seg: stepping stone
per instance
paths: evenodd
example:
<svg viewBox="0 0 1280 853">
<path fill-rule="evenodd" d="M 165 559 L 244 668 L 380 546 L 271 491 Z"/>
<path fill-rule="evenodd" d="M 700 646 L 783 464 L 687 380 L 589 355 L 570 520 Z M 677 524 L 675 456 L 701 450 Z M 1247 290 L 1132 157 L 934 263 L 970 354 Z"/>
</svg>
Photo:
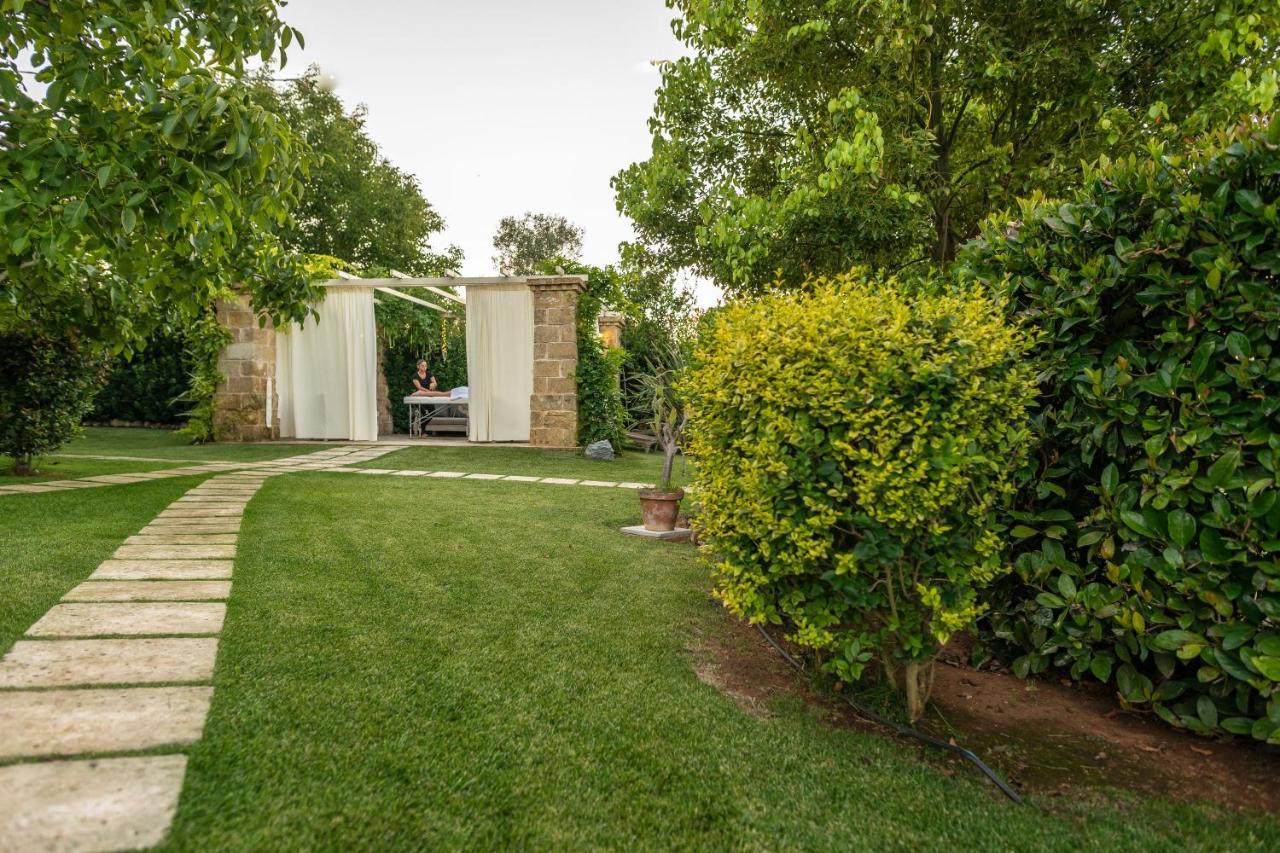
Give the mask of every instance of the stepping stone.
<svg viewBox="0 0 1280 853">
<path fill-rule="evenodd" d="M 220 520 L 211 520 L 207 522 L 196 521 L 190 524 L 148 526 L 139 531 L 139 535 L 151 537 L 171 537 L 175 534 L 236 534 L 239 530 L 239 522 L 235 520 L 228 520 L 224 522 Z"/>
<path fill-rule="evenodd" d="M 16 851 L 101 851 L 149 848 L 162 842 L 174 817 L 185 771 L 186 758 L 183 754 L 74 761 L 61 761 L 0 767 L 0 790 L 7 792 L 0 800 L 0 848 Z"/>
<path fill-rule="evenodd" d="M 359 473 L 364 474 L 375 475 L 390 474 L 395 473 L 393 469 L 363 468 L 359 469 Z"/>
<path fill-rule="evenodd" d="M 516 475 L 508 475 L 503 478 L 504 481 L 519 482 L 539 482 L 542 478 L 534 476 Z"/>
<path fill-rule="evenodd" d="M 611 481 L 583 480 L 577 485 L 585 486 L 615 488 L 618 484 L 615 482 Z"/>
<path fill-rule="evenodd" d="M 215 544 L 199 545 L 134 545 L 126 544 L 118 547 L 112 556 L 113 559 L 235 559 L 236 545 Z"/>
<path fill-rule="evenodd" d="M 204 485 L 196 487 L 188 491 L 186 495 L 209 495 L 254 496 L 259 490 L 258 486 L 238 486 L 217 484 L 219 485 Z"/>
<path fill-rule="evenodd" d="M 461 478 L 466 476 L 465 472 L 438 471 L 427 474 L 428 477 L 447 478 Z"/>
<path fill-rule="evenodd" d="M 234 561 L 230 560 L 104 560 L 90 576 L 88 580 L 176 580 L 227 579 L 231 577 Z"/>
<path fill-rule="evenodd" d="M 212 680 L 217 650 L 217 637 L 203 638 L 169 638 L 18 641 L 0 662 L 0 688 L 40 688 L 106 684 L 133 684 L 153 682 L 206 682 Z"/>
<path fill-rule="evenodd" d="M 185 507 L 176 507 L 172 505 L 160 513 L 156 518 L 182 518 L 205 517 L 237 517 L 243 515 L 243 506 L 231 506 Z"/>
<path fill-rule="evenodd" d="M 0 757 L 70 756 L 89 753 L 144 750 L 163 746 L 191 744 L 200 739 L 213 689 L 208 686 L 158 687 L 71 689 L 0 692 Z"/>
<path fill-rule="evenodd" d="M 328 468 L 327 470 L 332 472 L 355 473 L 360 473 L 363 469 L 348 467 L 336 467 Z"/>
<path fill-rule="evenodd" d="M 61 481 L 52 484 L 64 489 L 101 487 L 106 484 L 79 480 L 71 480 L 69 481 Z"/>
<path fill-rule="evenodd" d="M 148 523 L 148 527 L 181 527 L 186 525 L 209 524 L 240 525 L 241 516 L 226 516 L 201 518 L 197 517 L 186 517 L 178 516 L 164 518 L 158 517 L 154 518 Z"/>
<path fill-rule="evenodd" d="M 646 484 L 631 482 L 622 482 L 617 485 L 618 488 L 627 489 L 636 489 L 647 488 Z"/>
<path fill-rule="evenodd" d="M 42 484 L 19 484 L 7 487 L 8 491 L 24 493 L 37 493 L 55 491 L 59 491 L 58 487 Z"/>
<path fill-rule="evenodd" d="M 82 478 L 89 481 L 111 484 L 130 484 L 144 481 L 144 478 L 131 475 L 102 475 L 98 476 Z"/>
<path fill-rule="evenodd" d="M 234 545 L 239 537 L 236 533 L 215 533 L 195 534 L 175 532 L 153 534 L 140 534 L 127 537 L 124 544 L 135 545 L 209 545 L 215 544 Z M 165 528 L 165 530 L 177 530 L 181 528 Z"/>
<path fill-rule="evenodd" d="M 475 480 L 497 480 L 502 479 L 504 475 L 499 474 L 477 473 L 467 474 L 465 478 Z"/>
<path fill-rule="evenodd" d="M 398 470 L 391 473 L 396 476 L 414 477 L 415 476 L 424 476 L 429 472 L 417 470 Z"/>
<path fill-rule="evenodd" d="M 570 485 L 576 484 L 580 481 L 576 479 L 562 478 L 543 478 L 540 482 L 547 484 Z"/>
<path fill-rule="evenodd" d="M 253 495 L 241 494 L 233 494 L 201 493 L 197 494 L 189 493 L 177 498 L 173 505 L 180 506 L 192 504 L 211 504 L 245 506 Z"/>
<path fill-rule="evenodd" d="M 227 607 L 222 603 L 67 603 L 55 605 L 27 631 L 27 637 L 82 637 L 116 635 L 212 634 L 220 632 Z"/>
<path fill-rule="evenodd" d="M 181 601 L 224 600 L 229 597 L 231 585 L 229 581 L 216 580 L 210 581 L 94 581 L 90 580 L 82 583 L 63 596 L 62 600 L 72 602 L 157 601 Z"/>
</svg>

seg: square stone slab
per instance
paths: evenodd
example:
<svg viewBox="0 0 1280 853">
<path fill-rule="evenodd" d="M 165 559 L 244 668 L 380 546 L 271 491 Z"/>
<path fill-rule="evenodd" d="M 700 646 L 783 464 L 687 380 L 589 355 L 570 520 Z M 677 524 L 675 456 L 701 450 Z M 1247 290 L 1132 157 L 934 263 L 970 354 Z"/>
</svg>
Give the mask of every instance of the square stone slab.
<svg viewBox="0 0 1280 853">
<path fill-rule="evenodd" d="M 614 488 L 619 484 L 613 481 L 584 480 L 578 484 L 582 486 Z"/>
<path fill-rule="evenodd" d="M 169 638 L 18 641 L 0 662 L 0 688 L 37 688 L 83 686 L 101 684 L 139 684 L 155 682 L 206 682 L 212 680 L 217 650 L 217 637 L 202 638 Z"/>
<path fill-rule="evenodd" d="M 438 471 L 427 474 L 428 477 L 445 478 L 462 478 L 466 476 L 465 472 Z"/>
<path fill-rule="evenodd" d="M 146 481 L 143 478 L 131 475 L 101 475 L 99 476 L 89 477 L 84 479 L 96 482 L 111 484 L 128 484 Z"/>
<path fill-rule="evenodd" d="M 90 575 L 89 580 L 175 580 L 226 579 L 232 577 L 233 560 L 106 560 Z"/>
<path fill-rule="evenodd" d="M 255 486 L 248 486 L 214 485 L 197 487 L 188 491 L 185 496 L 212 496 L 217 495 L 235 497 L 250 497 L 256 494 L 260 489 Z"/>
<path fill-rule="evenodd" d="M 29 637 L 83 637 L 113 635 L 209 634 L 220 632 L 225 615 L 225 603 L 65 603 L 54 606 L 27 631 Z"/>
<path fill-rule="evenodd" d="M 477 473 L 467 474 L 465 478 L 475 480 L 497 480 L 502 479 L 504 475 L 499 474 Z"/>
<path fill-rule="evenodd" d="M 187 533 L 173 532 L 156 534 L 139 534 L 125 538 L 125 544 L 136 545 L 188 545 L 217 544 L 234 545 L 238 538 L 237 533 Z"/>
<path fill-rule="evenodd" d="M 148 525 L 140 530 L 138 536 L 150 538 L 208 534 L 236 535 L 240 528 L 239 519 L 215 520 L 206 521 L 196 521 L 189 524 L 165 525 Z"/>
<path fill-rule="evenodd" d="M 185 581 L 94 581 L 90 580 L 82 583 L 62 597 L 62 601 L 79 602 L 153 601 L 183 601 L 224 600 L 229 597 L 231 586 L 230 581 L 215 580 Z"/>
<path fill-rule="evenodd" d="M 636 490 L 644 488 L 648 488 L 652 487 L 647 484 L 631 482 L 618 483 L 618 488 Z"/>
<path fill-rule="evenodd" d="M 104 851 L 149 848 L 162 842 L 172 822 L 182 785 L 187 760 L 183 754 L 74 761 L 60 761 L 0 767 L 0 790 L 7 792 L 0 800 L 0 848 L 9 851 Z"/>
<path fill-rule="evenodd" d="M 234 559 L 237 546 L 222 544 L 194 545 L 140 545 L 126 544 L 118 547 L 113 555 L 113 559 Z"/>
<path fill-rule="evenodd" d="M 508 475 L 503 477 L 504 481 L 515 482 L 537 482 L 543 478 L 535 476 L 517 475 Z"/>
<path fill-rule="evenodd" d="M 569 485 L 577 484 L 579 482 L 577 479 L 565 478 L 544 478 L 540 481 L 546 484 Z"/>
<path fill-rule="evenodd" d="M 649 530 L 641 525 L 620 528 L 622 533 L 644 538 L 673 542 L 682 542 L 689 541 L 693 532 L 687 528 L 677 528 L 671 531 L 655 531 Z"/>
<path fill-rule="evenodd" d="M 429 472 L 418 470 L 399 470 L 391 472 L 393 475 L 398 476 L 409 477 L 424 476 Z"/>
<path fill-rule="evenodd" d="M 88 753 L 143 750 L 164 746 L 190 744 L 200 739 L 213 690 L 210 686 L 76 689 L 0 692 L 0 757 L 68 756 Z"/>
<path fill-rule="evenodd" d="M 32 493 L 36 493 L 56 491 L 61 491 L 55 486 L 36 484 L 18 484 L 9 486 L 6 489 L 11 492 Z"/>
</svg>

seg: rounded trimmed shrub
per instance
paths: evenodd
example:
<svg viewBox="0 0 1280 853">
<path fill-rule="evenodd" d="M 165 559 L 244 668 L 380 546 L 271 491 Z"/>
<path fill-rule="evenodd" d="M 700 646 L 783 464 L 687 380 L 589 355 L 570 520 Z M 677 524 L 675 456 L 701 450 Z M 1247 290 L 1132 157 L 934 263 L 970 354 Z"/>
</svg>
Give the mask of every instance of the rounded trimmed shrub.
<svg viewBox="0 0 1280 853">
<path fill-rule="evenodd" d="M 1280 743 L 1280 495 L 1275 480 L 1280 448 L 1280 119 L 1207 138 L 1188 153 L 1153 152 L 1147 157 L 1101 164 L 1067 202 L 1025 201 L 1017 219 L 993 222 L 960 258 L 964 276 L 1006 288 L 1019 317 L 1037 329 L 1042 404 L 1033 422 L 1041 446 L 1021 490 L 1012 535 L 1021 542 L 1014 577 L 996 592 L 988 630 L 1020 676 L 1053 668 L 1114 684 L 1126 704 L 1153 708 L 1165 721 L 1199 732 L 1226 731 Z"/>
<path fill-rule="evenodd" d="M 699 349 L 688 385 L 699 531 L 713 559 L 717 597 L 734 613 L 754 623 L 784 624 L 791 639 L 820 653 L 828 670 L 844 681 L 857 680 L 874 658 L 892 683 L 906 693 L 909 715 L 918 718 L 928 697 L 932 658 L 951 635 L 970 626 L 982 609 L 978 591 L 1005 572 L 996 513 L 1027 443 L 1025 412 L 1034 392 L 1029 368 L 1022 363 L 1027 339 L 1005 322 L 1002 305 L 980 294 L 942 294 L 888 280 L 869 280 L 856 273 L 810 282 L 805 292 L 774 295 L 723 309 Z"/>
</svg>

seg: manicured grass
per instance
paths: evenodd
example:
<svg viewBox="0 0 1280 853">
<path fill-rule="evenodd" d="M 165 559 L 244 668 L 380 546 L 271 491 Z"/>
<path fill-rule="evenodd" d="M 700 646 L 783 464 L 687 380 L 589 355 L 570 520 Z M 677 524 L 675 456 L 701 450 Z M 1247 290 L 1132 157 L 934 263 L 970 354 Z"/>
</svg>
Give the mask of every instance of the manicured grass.
<svg viewBox="0 0 1280 853">
<path fill-rule="evenodd" d="M 661 454 L 630 451 L 609 462 L 588 459 L 577 451 L 554 451 L 523 447 L 437 447 L 425 446 L 408 448 L 389 454 L 362 466 L 387 469 L 440 470 L 462 471 L 469 473 L 495 473 L 653 483 L 659 478 L 662 462 Z M 683 459 L 677 459 L 675 469 L 676 481 L 683 481 L 687 472 Z"/>
<path fill-rule="evenodd" d="M 179 467 L 181 462 L 160 462 L 84 459 L 68 457 L 51 456 L 38 458 L 33 466 L 39 473 L 29 476 L 13 475 L 12 460 L 7 457 L 0 457 L 0 485 L 35 483 L 51 480 L 63 480 L 107 474 L 136 473 Z"/>
<path fill-rule="evenodd" d="M 134 456 L 148 456 L 167 459 L 209 461 L 257 461 L 281 458 L 322 449 L 319 445 L 284 444 L 245 444 L 219 443 L 196 445 L 175 431 L 154 429 L 89 427 L 85 429 L 84 434 L 65 446 L 62 452 L 71 453 Z"/>
<path fill-rule="evenodd" d="M 137 532 L 164 507 L 199 480 L 193 476 L 126 485 L 0 497 L 0 611 L 0 655 L 69 590 L 85 578 L 129 536 Z"/>
<path fill-rule="evenodd" d="M 910 747 L 874 734 L 831 729 L 800 701 L 780 701 L 767 719 L 751 716 L 693 675 L 690 649 L 699 635 L 723 629 L 725 616 L 707 597 L 706 574 L 690 548 L 625 538 L 615 531 L 635 518 L 634 497 L 621 491 L 316 473 L 273 477 L 248 507 L 219 659 L 212 711 L 202 740 L 193 749 L 170 847 L 175 849 L 708 848 L 802 849 L 1268 849 L 1280 845 L 1277 821 L 1103 793 L 1093 799 L 1046 799 L 1015 807 L 965 771 L 947 777 Z M 449 465 L 471 471 L 492 451 L 476 450 Z"/>
</svg>

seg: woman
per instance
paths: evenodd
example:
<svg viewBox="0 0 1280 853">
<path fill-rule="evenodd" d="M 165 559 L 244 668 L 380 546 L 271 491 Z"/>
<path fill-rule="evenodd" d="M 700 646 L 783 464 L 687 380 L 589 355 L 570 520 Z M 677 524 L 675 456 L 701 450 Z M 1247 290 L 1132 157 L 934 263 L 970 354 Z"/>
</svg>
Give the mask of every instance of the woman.
<svg viewBox="0 0 1280 853">
<path fill-rule="evenodd" d="M 414 389 L 410 396 L 449 397 L 449 392 L 437 390 L 437 380 L 429 370 L 425 359 L 420 359 L 417 363 L 417 368 L 415 373 L 411 375 L 411 382 Z"/>
</svg>

